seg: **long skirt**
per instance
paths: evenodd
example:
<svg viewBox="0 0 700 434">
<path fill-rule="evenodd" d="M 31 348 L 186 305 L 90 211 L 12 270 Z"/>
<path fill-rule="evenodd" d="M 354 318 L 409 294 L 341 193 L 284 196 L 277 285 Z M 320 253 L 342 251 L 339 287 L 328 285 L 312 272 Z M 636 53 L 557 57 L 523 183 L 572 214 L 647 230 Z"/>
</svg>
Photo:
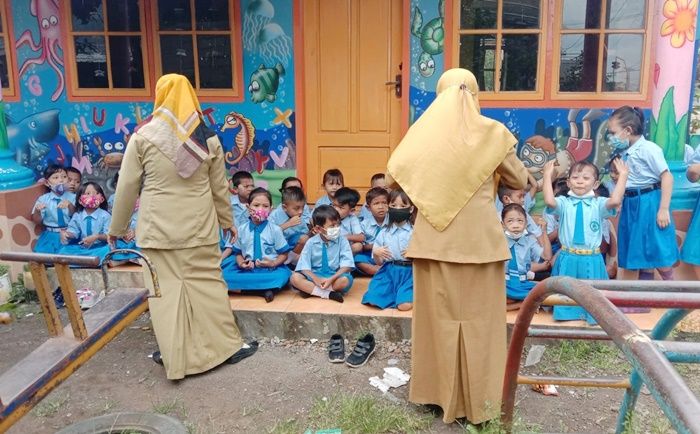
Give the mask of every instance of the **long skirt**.
<svg viewBox="0 0 700 434">
<path fill-rule="evenodd" d="M 173 380 L 189 375 L 205 372 L 221 364 L 242 347 L 242 340 L 229 303 L 228 292 L 219 268 L 220 252 L 217 244 L 173 250 L 143 248 L 143 252 L 153 263 L 157 272 L 162 294 L 161 298 L 149 298 L 149 306 L 154 330 L 166 371 L 167 378 Z"/>
<path fill-rule="evenodd" d="M 561 251 L 557 257 L 552 269 L 551 276 L 567 276 L 579 279 L 590 280 L 608 280 L 609 278 L 602 254 L 584 255 L 575 254 L 568 251 Z M 596 324 L 595 320 L 586 310 L 579 306 L 554 306 L 553 313 L 553 319 L 558 321 L 585 320 L 590 324 Z"/>
<path fill-rule="evenodd" d="M 682 260 L 687 263 L 696 266 L 700 266 L 700 197 L 699 195 L 692 218 L 687 231 L 685 240 L 682 247 L 681 256 Z"/>
<path fill-rule="evenodd" d="M 367 290 L 362 299 L 362 303 L 372 305 L 382 309 L 391 308 L 395 308 L 400 304 L 413 302 L 413 274 L 411 266 L 399 265 L 389 263 L 383 265 L 371 280 Z"/>
<path fill-rule="evenodd" d="M 450 424 L 457 418 L 466 417 L 471 423 L 481 423 L 499 416 L 506 355 L 505 265 L 503 261 L 481 264 L 459 264 L 420 259 L 415 259 L 413 267 L 414 281 L 414 300 L 412 330 L 412 373 L 409 400 L 419 404 L 438 404 L 444 411 L 443 421 Z"/>
</svg>

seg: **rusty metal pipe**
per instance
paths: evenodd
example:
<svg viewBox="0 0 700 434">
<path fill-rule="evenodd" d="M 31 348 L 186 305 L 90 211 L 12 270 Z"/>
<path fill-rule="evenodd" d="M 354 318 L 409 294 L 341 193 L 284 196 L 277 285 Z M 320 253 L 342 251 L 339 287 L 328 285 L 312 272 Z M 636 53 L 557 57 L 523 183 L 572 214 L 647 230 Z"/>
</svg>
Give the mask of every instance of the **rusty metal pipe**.
<svg viewBox="0 0 700 434">
<path fill-rule="evenodd" d="M 154 294 L 147 297 L 161 297 L 161 292 L 158 278 L 155 267 L 148 257 L 138 250 L 128 249 L 115 249 L 111 251 L 104 257 L 101 269 L 105 291 L 108 287 L 108 274 L 107 272 L 108 262 L 111 257 L 116 254 L 132 254 L 138 256 L 147 267 L 149 270 L 151 278 L 153 284 Z"/>
<path fill-rule="evenodd" d="M 653 292 L 700 292 L 700 281 L 663 281 L 663 286 L 659 286 L 659 281 L 619 280 L 582 280 L 597 289 L 603 290 L 620 291 Z"/>
<path fill-rule="evenodd" d="M 100 264 L 100 258 L 91 256 L 63 255 L 23 252 L 0 252 L 0 260 L 16 262 L 34 262 L 44 264 L 61 264 L 82 266 L 89 267 L 98 267 Z"/>
<path fill-rule="evenodd" d="M 688 292 L 640 292 L 634 291 L 624 292 L 618 291 L 596 290 L 602 295 L 613 303 L 613 305 L 620 307 L 641 307 L 664 308 L 674 308 L 693 309 L 700 308 L 700 293 Z M 579 304 L 570 297 L 560 294 L 554 294 L 546 297 L 541 304 L 546 305 L 577 305 Z"/>
<path fill-rule="evenodd" d="M 576 387 L 619 388 L 625 389 L 631 386 L 628 378 L 591 378 L 583 377 L 579 378 L 575 377 L 538 376 L 537 376 L 518 375 L 517 380 L 518 384 L 551 384 Z"/>
<path fill-rule="evenodd" d="M 607 333 L 601 330 L 593 329 L 589 330 L 580 328 L 562 329 L 550 329 L 546 328 L 530 327 L 528 330 L 528 337 L 537 338 L 560 339 L 600 340 L 611 340 Z"/>
</svg>

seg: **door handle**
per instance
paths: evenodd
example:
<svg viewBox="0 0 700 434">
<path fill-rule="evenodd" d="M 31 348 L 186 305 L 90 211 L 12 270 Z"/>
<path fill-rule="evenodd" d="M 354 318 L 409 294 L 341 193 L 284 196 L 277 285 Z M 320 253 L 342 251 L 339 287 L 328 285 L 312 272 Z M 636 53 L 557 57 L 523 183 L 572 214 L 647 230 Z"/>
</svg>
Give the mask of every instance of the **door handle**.
<svg viewBox="0 0 700 434">
<path fill-rule="evenodd" d="M 402 94 L 402 76 L 401 74 L 397 74 L 394 81 L 389 81 L 385 82 L 385 85 L 390 85 L 394 86 L 394 88 L 395 94 L 397 98 L 401 98 Z"/>
</svg>

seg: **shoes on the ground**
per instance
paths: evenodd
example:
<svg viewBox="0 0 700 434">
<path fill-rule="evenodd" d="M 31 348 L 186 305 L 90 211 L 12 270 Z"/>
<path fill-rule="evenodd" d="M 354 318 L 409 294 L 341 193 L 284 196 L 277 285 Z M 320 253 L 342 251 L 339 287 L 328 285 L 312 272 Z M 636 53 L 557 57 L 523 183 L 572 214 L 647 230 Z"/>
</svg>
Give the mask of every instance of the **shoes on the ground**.
<svg viewBox="0 0 700 434">
<path fill-rule="evenodd" d="M 251 356 L 256 352 L 259 346 L 258 341 L 253 341 L 245 345 L 227 360 L 227 363 L 232 364 L 238 363 L 242 360 Z"/>
<path fill-rule="evenodd" d="M 269 303 L 273 301 L 275 297 L 275 295 L 273 291 L 271 290 L 266 290 L 263 295 L 267 303 Z"/>
<path fill-rule="evenodd" d="M 337 302 L 342 303 L 344 302 L 344 298 L 343 296 L 340 292 L 332 291 L 331 292 L 329 295 L 329 299 Z"/>
<path fill-rule="evenodd" d="M 152 361 L 153 360 L 156 364 L 163 365 L 163 363 L 160 351 L 156 351 L 151 354 Z"/>
<path fill-rule="evenodd" d="M 371 334 L 366 334 L 365 336 L 358 340 L 351 354 L 346 358 L 345 363 L 349 366 L 354 368 L 364 366 L 375 350 L 375 337 Z"/>
<path fill-rule="evenodd" d="M 344 340 L 342 336 L 338 334 L 331 335 L 328 345 L 328 358 L 331 363 L 343 363 L 345 360 L 345 349 Z"/>
</svg>

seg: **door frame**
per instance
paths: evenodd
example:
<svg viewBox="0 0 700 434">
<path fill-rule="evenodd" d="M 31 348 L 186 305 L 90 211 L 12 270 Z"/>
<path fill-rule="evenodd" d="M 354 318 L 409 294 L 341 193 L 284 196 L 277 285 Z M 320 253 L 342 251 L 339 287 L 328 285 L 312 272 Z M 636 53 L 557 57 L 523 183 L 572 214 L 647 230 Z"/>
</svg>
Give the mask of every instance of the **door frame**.
<svg viewBox="0 0 700 434">
<path fill-rule="evenodd" d="M 294 0 L 293 8 L 294 52 L 293 58 L 295 73 L 295 87 L 296 171 L 297 176 L 302 182 L 307 191 L 312 182 L 319 182 L 307 179 L 306 117 L 304 88 L 305 78 L 303 40 L 303 17 L 304 9 L 303 4 L 304 0 Z M 410 0 L 402 0 L 402 14 L 401 57 L 402 67 L 401 71 L 402 79 L 402 92 L 400 116 L 401 136 L 408 130 L 409 100 L 408 96 L 410 80 Z"/>
</svg>

